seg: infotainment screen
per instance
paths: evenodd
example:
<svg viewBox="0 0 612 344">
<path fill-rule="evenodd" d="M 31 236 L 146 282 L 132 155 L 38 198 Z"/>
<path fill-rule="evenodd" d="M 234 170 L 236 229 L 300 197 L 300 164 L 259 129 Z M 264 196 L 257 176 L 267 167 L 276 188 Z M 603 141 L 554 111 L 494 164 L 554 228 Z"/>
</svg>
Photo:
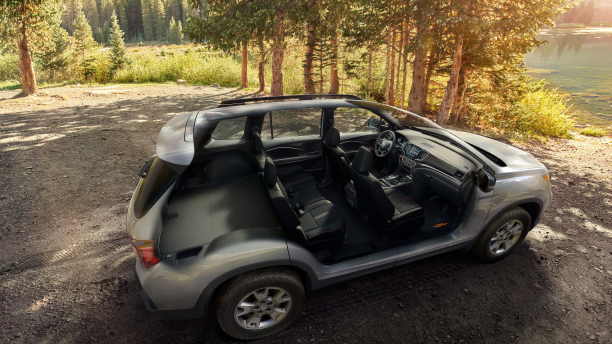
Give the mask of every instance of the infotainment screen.
<svg viewBox="0 0 612 344">
<path fill-rule="evenodd" d="M 409 145 L 406 149 L 406 155 L 407 155 L 414 159 L 417 158 L 422 151 L 423 150 L 418 147 L 413 145 Z"/>
</svg>

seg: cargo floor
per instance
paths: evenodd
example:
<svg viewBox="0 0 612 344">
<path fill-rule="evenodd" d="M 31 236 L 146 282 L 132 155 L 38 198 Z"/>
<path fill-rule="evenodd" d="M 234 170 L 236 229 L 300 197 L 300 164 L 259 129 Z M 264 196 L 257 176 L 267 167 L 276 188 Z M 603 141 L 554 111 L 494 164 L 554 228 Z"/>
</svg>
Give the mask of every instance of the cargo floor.
<svg viewBox="0 0 612 344">
<path fill-rule="evenodd" d="M 169 203 L 167 220 L 163 228 L 160 240 L 160 250 L 163 254 L 205 244 L 220 236 L 236 230 L 250 228 L 276 228 L 280 225 L 278 217 L 270 200 L 266 188 L 260 175 L 253 175 L 247 177 L 175 191 Z"/>
</svg>

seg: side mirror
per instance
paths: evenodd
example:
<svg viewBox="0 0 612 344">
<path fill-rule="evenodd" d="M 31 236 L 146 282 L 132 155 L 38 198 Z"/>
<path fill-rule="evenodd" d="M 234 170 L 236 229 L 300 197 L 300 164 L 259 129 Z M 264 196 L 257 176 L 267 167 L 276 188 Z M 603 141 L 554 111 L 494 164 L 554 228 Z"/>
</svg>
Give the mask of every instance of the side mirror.
<svg viewBox="0 0 612 344">
<path fill-rule="evenodd" d="M 474 171 L 472 175 L 474 182 L 479 188 L 481 190 L 486 193 L 492 191 L 496 183 L 495 177 L 486 171 L 482 169 L 478 170 L 479 171 Z"/>
<path fill-rule="evenodd" d="M 380 120 L 374 117 L 367 119 L 366 126 L 368 127 L 375 130 L 378 130 L 380 125 Z"/>
</svg>

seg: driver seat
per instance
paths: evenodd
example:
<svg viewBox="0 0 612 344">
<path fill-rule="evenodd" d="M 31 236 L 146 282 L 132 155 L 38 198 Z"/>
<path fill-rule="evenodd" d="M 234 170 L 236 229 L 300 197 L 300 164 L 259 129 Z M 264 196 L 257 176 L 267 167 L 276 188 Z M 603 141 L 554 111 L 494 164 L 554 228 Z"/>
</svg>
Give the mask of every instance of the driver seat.
<svg viewBox="0 0 612 344">
<path fill-rule="evenodd" d="M 355 186 L 358 206 L 363 213 L 376 224 L 377 229 L 384 237 L 393 237 L 407 234 L 421 227 L 425 221 L 423 209 L 412 197 L 397 189 L 390 189 L 385 192 L 378 180 L 370 172 L 373 166 L 373 157 L 371 152 L 365 148 L 361 147 L 350 166 L 350 174 Z"/>
</svg>

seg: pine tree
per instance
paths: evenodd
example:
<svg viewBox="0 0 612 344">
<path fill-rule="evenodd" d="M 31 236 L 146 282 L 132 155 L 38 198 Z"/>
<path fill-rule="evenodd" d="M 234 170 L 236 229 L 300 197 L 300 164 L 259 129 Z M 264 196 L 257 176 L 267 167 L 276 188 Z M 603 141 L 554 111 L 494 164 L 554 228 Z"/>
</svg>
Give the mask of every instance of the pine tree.
<svg viewBox="0 0 612 344">
<path fill-rule="evenodd" d="M 152 15 L 154 17 L 155 35 L 156 40 L 165 40 L 167 35 L 167 31 L 165 11 L 164 5 L 161 0 L 153 0 Z"/>
<path fill-rule="evenodd" d="M 126 4 L 125 0 L 119 0 L 117 4 L 117 9 L 119 24 L 122 31 L 127 34 L 129 30 L 128 26 L 128 22 L 126 14 Z"/>
<path fill-rule="evenodd" d="M 111 64 L 111 74 L 114 74 L 118 70 L 122 68 L 127 62 L 126 51 L 123 38 L 124 34 L 120 28 L 118 22 L 117 17 L 114 11 L 111 18 L 111 32 L 109 40 L 112 46 L 110 58 Z"/>
<path fill-rule="evenodd" d="M 82 55 L 82 60 L 85 60 L 85 54 L 90 50 L 96 46 L 95 42 L 92 35 L 92 31 L 90 26 L 81 7 L 79 7 L 76 17 L 73 23 L 74 31 L 73 35 L 74 39 L 75 52 L 80 55 Z"/>
<path fill-rule="evenodd" d="M 177 44 L 181 44 L 183 39 L 183 32 L 181 21 L 179 20 L 176 27 Z"/>
<path fill-rule="evenodd" d="M 141 0 L 142 15 L 143 19 L 144 39 L 147 40 L 155 40 L 155 28 L 154 30 L 155 20 L 152 8 L 152 0 Z"/>
<path fill-rule="evenodd" d="M 101 43 L 105 44 L 109 42 L 111 31 L 111 29 L 107 21 L 104 22 L 103 33 L 103 41 L 99 43 Z"/>
<path fill-rule="evenodd" d="M 69 36 L 67 31 L 59 26 L 54 26 L 49 43 L 42 47 L 43 51 L 35 53 L 35 55 L 43 70 L 49 71 L 49 77 L 54 80 L 55 73 L 67 67 L 69 60 L 67 50 L 69 43 Z"/>
<path fill-rule="evenodd" d="M 171 17 L 168 30 L 168 39 L 169 43 L 173 44 L 177 44 L 176 41 L 176 25 L 175 21 L 173 17 Z"/>
</svg>

